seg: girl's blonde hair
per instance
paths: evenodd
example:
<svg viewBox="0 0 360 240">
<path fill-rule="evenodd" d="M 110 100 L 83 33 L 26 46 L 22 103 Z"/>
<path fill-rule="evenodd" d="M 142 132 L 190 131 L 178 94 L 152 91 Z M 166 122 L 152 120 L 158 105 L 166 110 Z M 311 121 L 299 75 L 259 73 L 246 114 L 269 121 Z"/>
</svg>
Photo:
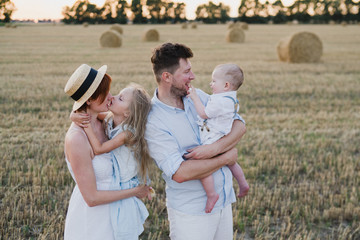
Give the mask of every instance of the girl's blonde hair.
<svg viewBox="0 0 360 240">
<path fill-rule="evenodd" d="M 145 133 L 148 113 L 150 112 L 151 106 L 151 99 L 149 95 L 143 87 L 135 83 L 131 83 L 126 87 L 133 88 L 133 98 L 130 104 L 129 109 L 130 114 L 128 118 L 122 123 L 123 130 L 125 131 L 124 127 L 135 130 L 131 134 L 127 134 L 125 140 L 126 146 L 130 148 L 133 152 L 136 160 L 137 160 L 139 168 L 139 174 L 144 183 L 146 183 L 146 181 L 152 160 L 150 156 L 148 147 L 147 143 L 145 139 Z"/>
</svg>

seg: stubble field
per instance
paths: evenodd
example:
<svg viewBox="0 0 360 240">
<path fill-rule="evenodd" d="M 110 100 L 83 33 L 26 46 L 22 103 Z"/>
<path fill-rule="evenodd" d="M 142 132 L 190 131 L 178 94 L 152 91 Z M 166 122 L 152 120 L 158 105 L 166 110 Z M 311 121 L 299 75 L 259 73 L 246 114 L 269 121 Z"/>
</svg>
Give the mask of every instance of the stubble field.
<svg viewBox="0 0 360 240">
<path fill-rule="evenodd" d="M 247 122 L 247 132 L 238 146 L 240 163 L 250 185 L 249 195 L 233 204 L 234 239 L 360 239 L 360 48 L 360 25 L 250 25 L 246 32 L 245 44 L 231 44 L 225 42 L 226 25 L 198 25 L 197 29 L 181 29 L 181 25 L 124 25 L 123 44 L 121 48 L 109 49 L 99 48 L 99 36 L 108 29 L 109 25 L 81 26 L 27 25 L 14 28 L 0 28 L 0 154 L 0 239 L 62 239 L 67 206 L 74 185 L 65 163 L 63 149 L 63 142 L 66 131 L 70 124 L 69 113 L 73 102 L 62 91 L 66 82 L 74 70 L 84 62 L 96 68 L 106 64 L 113 79 L 111 93 L 116 94 L 131 81 L 142 84 L 152 96 L 156 85 L 151 68 L 150 57 L 153 48 L 166 41 L 183 43 L 192 48 L 195 57 L 191 60 L 196 79 L 192 84 L 210 93 L 209 83 L 212 70 L 217 64 L 232 62 L 242 67 L 245 73 L 245 82 L 238 92 L 240 103 L 240 113 Z M 295 32 L 304 30 L 316 33 L 323 42 L 324 52 L 320 62 L 313 64 L 292 64 L 280 62 L 275 49 L 279 40 Z M 157 190 L 157 196 L 152 202 L 146 201 L 150 214 L 140 239 L 168 239 L 168 224 L 165 204 L 164 183 L 158 169 L 154 166 L 152 174 L 153 187 Z M 142 31 L 148 27 L 155 27 L 160 33 L 160 42 L 141 42 Z"/>
</svg>

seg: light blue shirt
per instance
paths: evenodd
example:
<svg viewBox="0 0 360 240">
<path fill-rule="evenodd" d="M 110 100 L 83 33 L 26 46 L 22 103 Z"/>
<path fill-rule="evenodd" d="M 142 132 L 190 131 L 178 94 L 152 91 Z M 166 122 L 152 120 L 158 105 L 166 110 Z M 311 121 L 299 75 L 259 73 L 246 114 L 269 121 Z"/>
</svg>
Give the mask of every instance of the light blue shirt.
<svg viewBox="0 0 360 240">
<path fill-rule="evenodd" d="M 207 198 L 206 194 L 200 180 L 192 180 L 181 183 L 172 180 L 172 176 L 178 169 L 184 160 L 182 156 L 190 149 L 200 145 L 201 142 L 197 122 L 197 115 L 194 104 L 190 98 L 183 97 L 184 106 L 184 110 L 167 105 L 160 101 L 157 96 L 157 89 L 152 99 L 152 108 L 149 114 L 146 129 L 145 137 L 147 141 L 151 157 L 154 159 L 157 165 L 162 171 L 162 176 L 166 183 L 166 206 L 187 214 L 200 215 L 204 215 Z M 233 187 L 232 174 L 228 167 L 225 166 L 213 173 L 216 192 L 219 194 L 219 199 L 211 213 L 216 213 L 229 204 L 233 203 L 236 199 Z M 204 105 L 210 96 L 198 88 L 196 90 L 199 96 Z M 236 118 L 244 122 L 244 121 L 238 114 Z"/>
</svg>

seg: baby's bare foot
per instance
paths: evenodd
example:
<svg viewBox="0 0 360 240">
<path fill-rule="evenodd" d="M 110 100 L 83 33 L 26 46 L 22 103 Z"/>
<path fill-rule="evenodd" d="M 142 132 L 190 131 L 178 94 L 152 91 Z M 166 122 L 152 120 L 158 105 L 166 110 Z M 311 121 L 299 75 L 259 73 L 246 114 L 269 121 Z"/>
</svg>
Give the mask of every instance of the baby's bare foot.
<svg viewBox="0 0 360 240">
<path fill-rule="evenodd" d="M 219 199 L 219 195 L 217 193 L 209 196 L 208 194 L 207 202 L 206 204 L 205 211 L 206 213 L 210 213 L 214 207 L 218 199 Z"/>
<path fill-rule="evenodd" d="M 239 188 L 239 192 L 238 197 L 240 198 L 245 197 L 248 193 L 249 189 L 249 185 L 247 183 L 245 184 Z"/>
</svg>

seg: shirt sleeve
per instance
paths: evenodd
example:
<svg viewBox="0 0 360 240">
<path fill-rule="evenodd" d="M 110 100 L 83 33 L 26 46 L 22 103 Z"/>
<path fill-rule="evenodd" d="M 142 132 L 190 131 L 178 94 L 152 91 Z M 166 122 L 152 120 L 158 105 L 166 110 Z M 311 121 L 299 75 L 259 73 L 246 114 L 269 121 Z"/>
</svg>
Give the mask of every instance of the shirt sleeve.
<svg viewBox="0 0 360 240">
<path fill-rule="evenodd" d="M 155 120 L 153 116 L 153 118 L 149 118 L 146 128 L 145 138 L 147 142 L 149 150 L 151 156 L 155 161 L 157 165 L 163 172 L 166 175 L 170 178 L 172 178 L 172 175 L 176 173 L 181 164 L 184 160 L 180 152 L 179 153 L 178 145 L 175 138 L 171 134 L 162 123 L 160 119 Z"/>
</svg>

